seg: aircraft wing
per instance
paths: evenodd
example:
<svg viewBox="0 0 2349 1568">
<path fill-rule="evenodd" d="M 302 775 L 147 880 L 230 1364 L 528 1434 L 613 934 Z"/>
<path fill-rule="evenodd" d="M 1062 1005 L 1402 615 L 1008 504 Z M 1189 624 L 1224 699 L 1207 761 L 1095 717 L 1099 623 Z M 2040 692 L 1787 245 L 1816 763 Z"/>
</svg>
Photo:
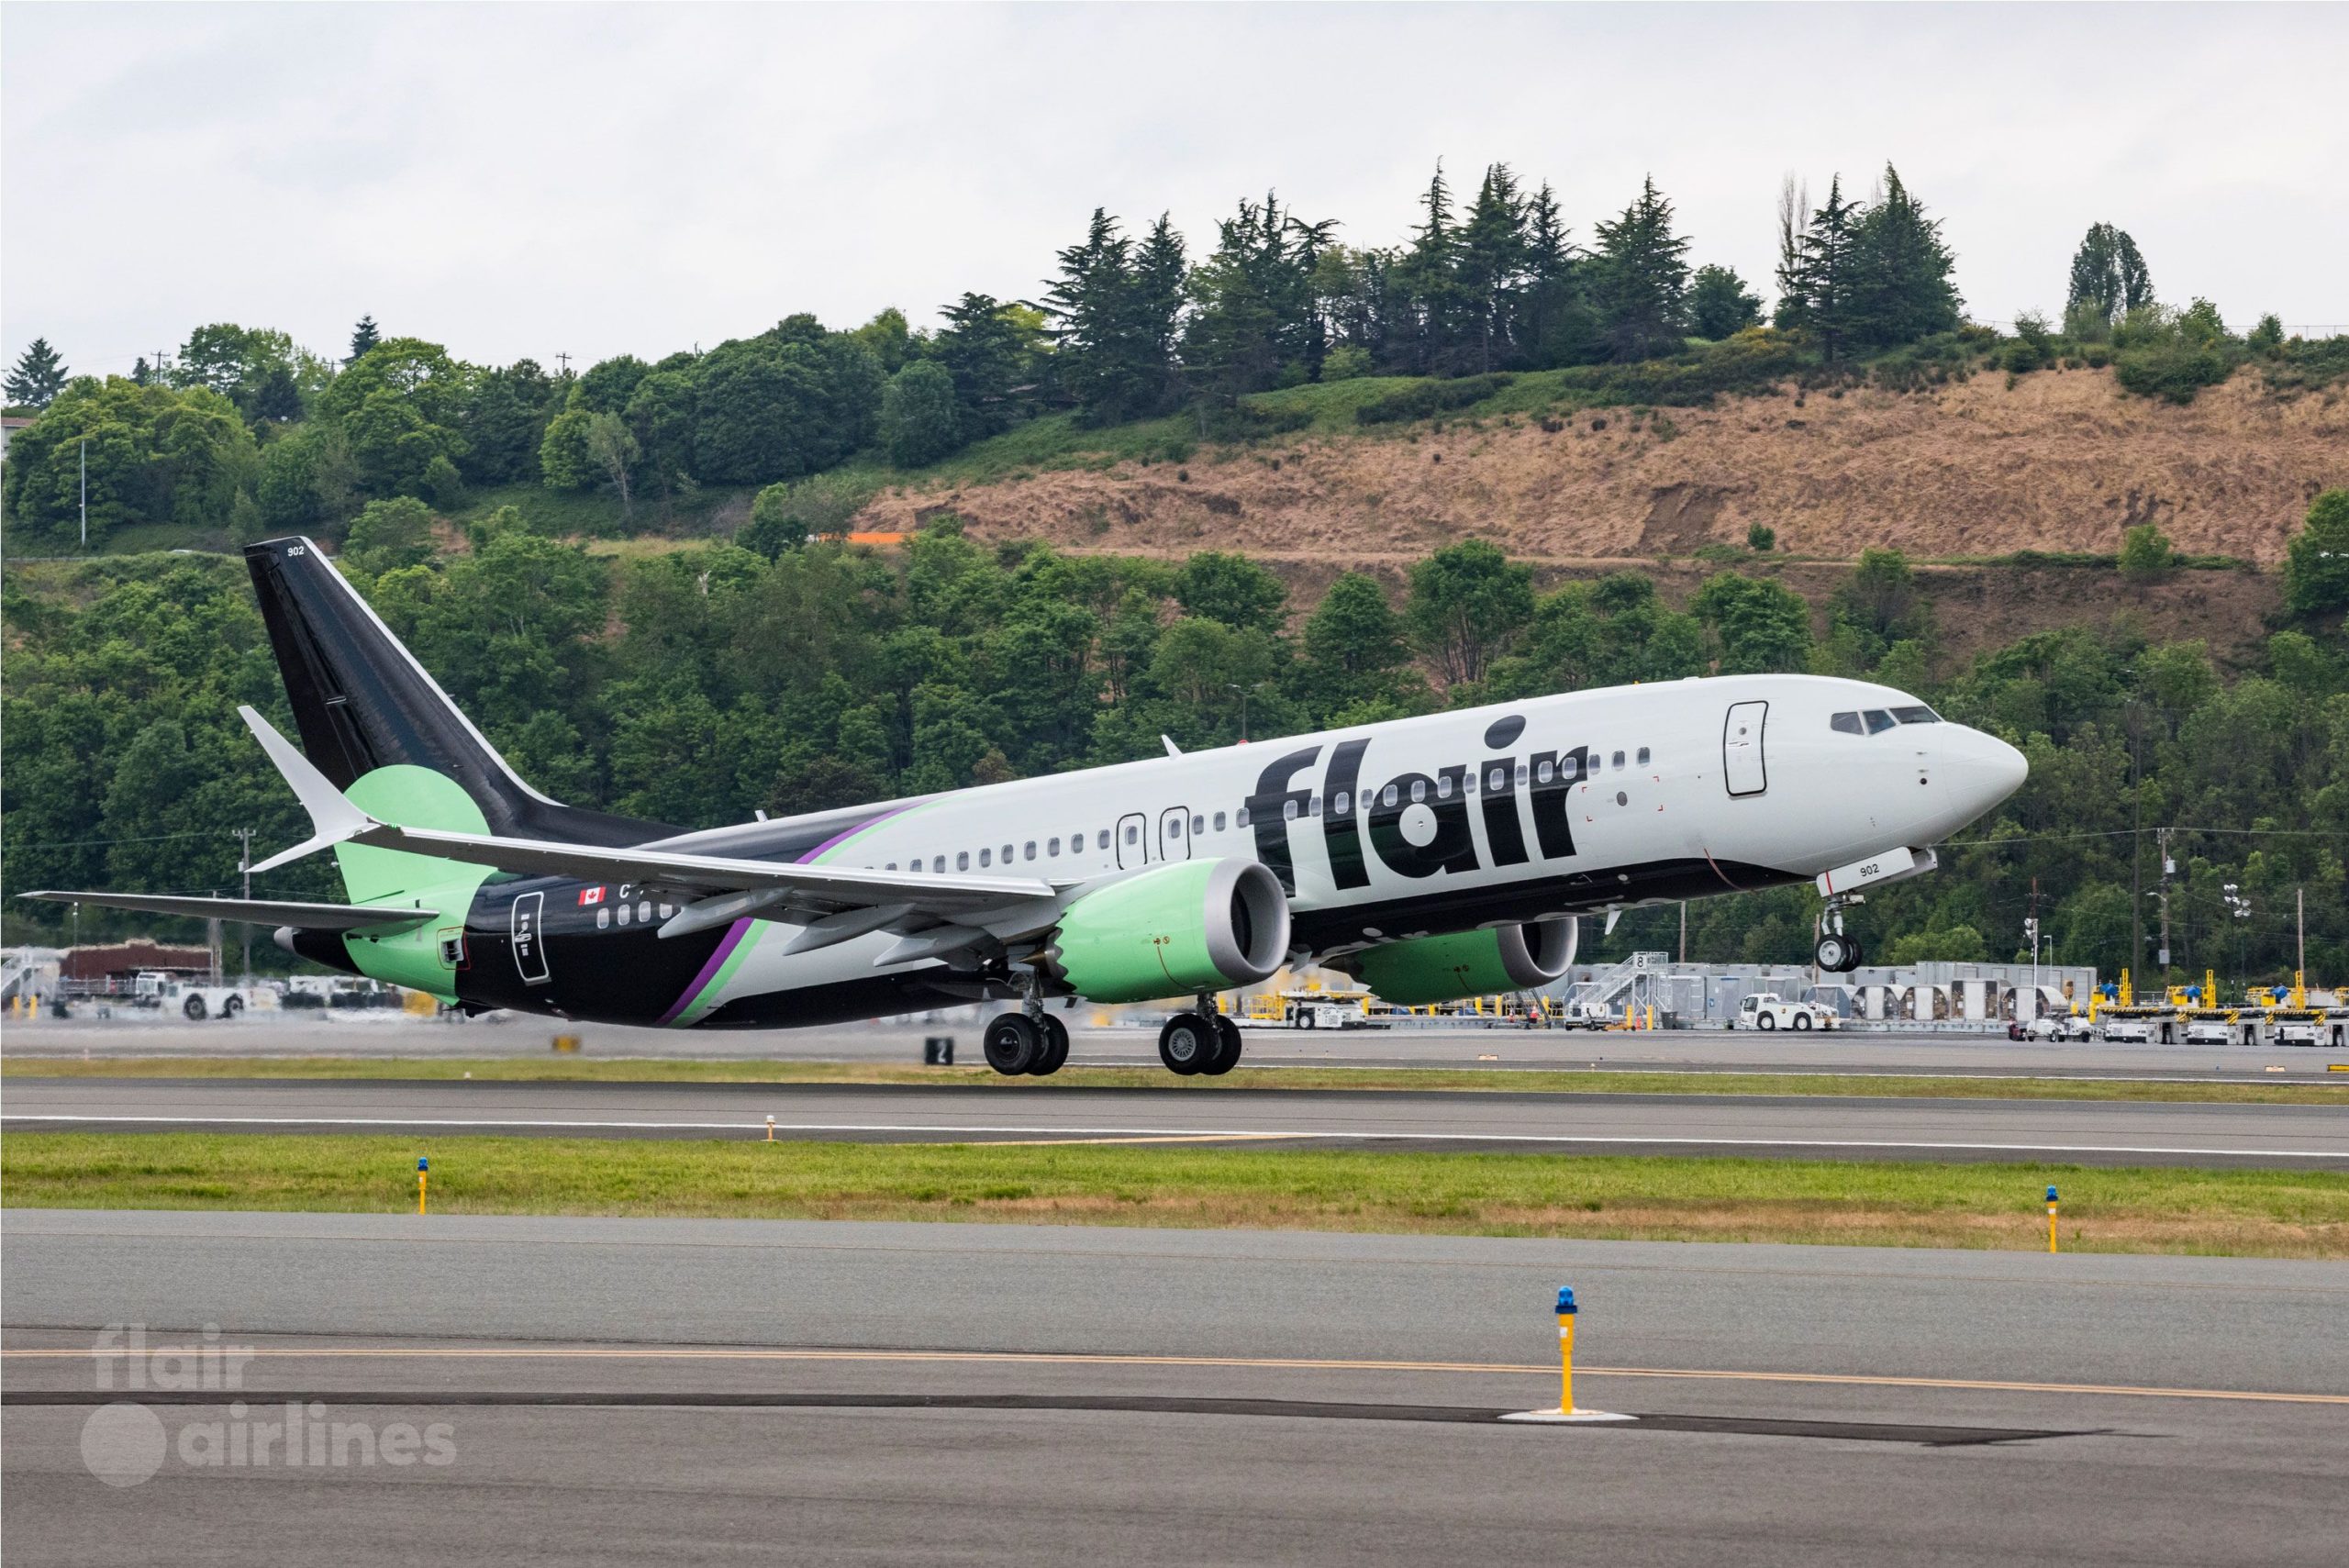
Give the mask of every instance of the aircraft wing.
<svg viewBox="0 0 2349 1568">
<path fill-rule="evenodd" d="M 140 912 L 332 931 L 417 925 L 439 917 L 439 910 L 414 908 L 373 908 L 337 904 L 72 891 L 39 891 L 22 894 L 23 897 Z"/>
</svg>

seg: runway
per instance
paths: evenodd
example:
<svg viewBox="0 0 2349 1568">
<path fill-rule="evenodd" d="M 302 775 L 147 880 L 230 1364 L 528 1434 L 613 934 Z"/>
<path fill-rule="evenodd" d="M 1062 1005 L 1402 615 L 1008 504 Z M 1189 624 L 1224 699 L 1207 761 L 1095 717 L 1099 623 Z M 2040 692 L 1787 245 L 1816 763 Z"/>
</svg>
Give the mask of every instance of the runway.
<svg viewBox="0 0 2349 1568">
<path fill-rule="evenodd" d="M 2349 1062 L 2349 1053 L 2323 1050 L 2009 1041 L 2002 1034 L 1853 1029 L 1805 1034 L 1707 1029 L 1599 1032 L 1449 1025 L 1332 1032 L 1252 1027 L 1244 1030 L 1247 1064 L 1330 1067 L 1417 1067 L 1489 1070 L 1614 1070 L 2328 1081 L 2327 1065 Z M 521 1018 L 417 1019 L 385 1012 L 284 1013 L 195 1023 L 150 1015 L 14 1021 L 7 1042 L 11 1055 L 120 1056 L 321 1055 L 356 1057 L 485 1058 L 544 1057 L 556 1032 L 576 1036 L 585 1057 L 918 1063 L 926 1037 L 954 1039 L 962 1061 L 976 1061 L 984 1009 L 971 1008 L 930 1020 L 892 1020 L 806 1030 L 741 1031 L 668 1030 Z M 1156 1067 L 1155 1023 L 1099 1026 L 1072 1013 L 1073 1065 Z"/>
<path fill-rule="evenodd" d="M 2349 1468 L 2349 1265 L 2319 1262 L 1019 1227 L 17 1211 L 0 1237 L 10 1550 L 28 1562 L 244 1559 L 270 1541 L 299 1541 L 302 1556 L 368 1563 L 496 1555 L 519 1561 L 928 1558 L 1033 1562 L 1487 1561 L 2321 1563 L 2337 1556 Z M 198 1464 L 180 1451 L 190 1424 L 282 1417 L 290 1397 L 309 1420 L 446 1429 L 447 1464 Z M 150 1349 L 184 1338 L 255 1351 L 226 1387 L 166 1394 L 128 1387 L 133 1365 L 160 1378 L 162 1361 L 113 1357 L 103 1391 L 90 1351 L 105 1324 L 144 1324 Z M 116 1489 L 94 1480 L 81 1449 L 85 1424 L 106 1403 L 141 1403 L 173 1439 L 152 1480 Z M 1557 1397 L 1550 1295 L 1565 1283 L 1582 1298 L 1579 1401 L 1642 1418 L 1605 1428 L 1529 1429 L 1492 1417 Z"/>
<path fill-rule="evenodd" d="M 396 1080 L 11 1078 L 0 1101 L 6 1129 L 532 1135 L 612 1138 L 763 1137 L 770 1115 L 778 1137 L 868 1141 L 1233 1141 L 1254 1145 L 1409 1149 L 2336 1168 L 2349 1162 L 2349 1120 L 2338 1106 L 2102 1101 L 1217 1089 L 1087 1089 L 1038 1083 L 883 1085 Z"/>
</svg>

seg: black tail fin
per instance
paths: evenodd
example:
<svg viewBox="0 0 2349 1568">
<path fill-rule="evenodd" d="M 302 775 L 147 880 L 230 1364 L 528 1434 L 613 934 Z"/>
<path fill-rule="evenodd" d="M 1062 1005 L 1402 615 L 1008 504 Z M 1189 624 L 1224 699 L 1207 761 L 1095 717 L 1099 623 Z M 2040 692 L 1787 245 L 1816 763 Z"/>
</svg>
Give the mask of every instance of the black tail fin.
<svg viewBox="0 0 2349 1568">
<path fill-rule="evenodd" d="M 382 766 L 409 763 L 453 779 L 480 807 L 491 834 L 625 846 L 672 835 L 675 828 L 562 805 L 535 791 L 519 777 L 311 540 L 287 538 L 249 545 L 244 552 L 306 756 L 340 790 Z"/>
</svg>

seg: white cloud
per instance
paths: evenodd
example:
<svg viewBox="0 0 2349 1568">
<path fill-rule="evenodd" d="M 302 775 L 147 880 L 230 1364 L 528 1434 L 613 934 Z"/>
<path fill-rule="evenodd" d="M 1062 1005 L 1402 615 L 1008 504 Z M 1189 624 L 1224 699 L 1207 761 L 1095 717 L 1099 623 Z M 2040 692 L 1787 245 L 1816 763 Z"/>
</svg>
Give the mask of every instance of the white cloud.
<svg viewBox="0 0 2349 1568">
<path fill-rule="evenodd" d="M 210 319 L 273 325 L 334 350 L 362 311 L 477 361 L 660 352 L 758 330 L 795 309 L 846 325 L 896 303 L 919 321 L 962 290 L 1030 295 L 1097 202 L 1138 225 L 1167 207 L 1198 250 L 1236 198 L 1275 186 L 1305 215 L 1339 217 L 1355 244 L 1398 239 L 1438 155 L 1464 187 L 1492 159 L 1554 183 L 1579 237 L 1653 172 L 1704 260 L 1767 279 L 1775 188 L 1786 170 L 1866 188 L 1887 158 L 1947 224 L 1967 302 L 1985 318 L 2057 306 L 2069 252 L 2090 220 L 2115 220 L 2139 239 L 2165 296 L 2210 295 L 2236 320 L 2272 309 L 2292 323 L 2349 320 L 2337 259 L 2349 251 L 2349 126 L 2328 94 L 2349 60 L 2349 13 L 2338 7 L 594 6 L 201 6 L 12 7 L 0 67 L 0 257 L 6 353 L 45 334 L 77 369 L 115 370 Z"/>
</svg>

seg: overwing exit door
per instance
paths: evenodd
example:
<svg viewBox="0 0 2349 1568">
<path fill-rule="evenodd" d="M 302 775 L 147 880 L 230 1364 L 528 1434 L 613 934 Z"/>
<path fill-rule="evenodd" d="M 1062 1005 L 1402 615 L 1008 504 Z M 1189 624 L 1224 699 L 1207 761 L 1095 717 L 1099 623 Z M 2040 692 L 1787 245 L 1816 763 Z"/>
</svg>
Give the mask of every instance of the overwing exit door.
<svg viewBox="0 0 2349 1568">
<path fill-rule="evenodd" d="M 1160 817 L 1159 856 L 1163 861 L 1176 861 L 1187 859 L 1190 855 L 1187 815 L 1187 808 L 1177 806 L 1163 811 Z"/>
</svg>

